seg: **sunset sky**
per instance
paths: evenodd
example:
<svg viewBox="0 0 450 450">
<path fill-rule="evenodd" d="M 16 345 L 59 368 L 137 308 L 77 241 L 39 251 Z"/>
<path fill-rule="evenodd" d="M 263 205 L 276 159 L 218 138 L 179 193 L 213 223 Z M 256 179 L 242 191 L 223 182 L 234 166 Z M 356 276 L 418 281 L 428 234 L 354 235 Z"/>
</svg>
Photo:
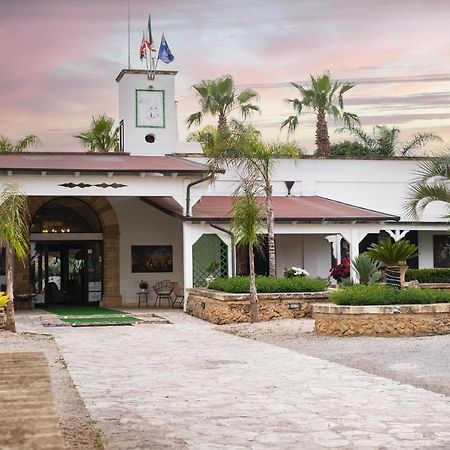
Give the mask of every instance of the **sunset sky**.
<svg viewBox="0 0 450 450">
<path fill-rule="evenodd" d="M 181 140 L 186 136 L 185 118 L 198 108 L 191 84 L 230 73 L 240 87 L 251 87 L 259 92 L 262 114 L 252 117 L 266 138 L 286 138 L 286 132 L 279 133 L 280 123 L 290 114 L 282 99 L 296 95 L 295 89 L 289 86 L 291 81 L 306 81 L 309 75 L 329 70 L 334 78 L 357 82 L 347 99 L 347 110 L 359 114 L 363 127 L 370 131 L 374 125 L 399 126 L 404 140 L 416 132 L 436 132 L 446 143 L 429 146 L 430 151 L 442 149 L 450 139 L 450 0 L 227 0 L 175 0 L 151 1 L 131 0 L 131 68 L 144 68 L 138 57 L 138 49 L 148 13 L 152 14 L 153 33 L 158 43 L 163 31 L 176 60 L 163 68 L 179 71 L 176 80 L 176 96 L 178 100 L 178 123 Z M 88 126 L 92 115 L 105 113 L 117 119 L 117 86 L 113 79 L 127 64 L 127 0 L 0 0 L 0 134 L 15 139 L 30 133 L 37 134 L 43 143 L 41 151 L 82 151 L 74 135 Z M 305 113 L 294 137 L 311 153 L 314 149 L 314 116 Z M 334 132 L 334 122 L 330 121 L 330 137 L 335 143 L 344 137 Z"/>
</svg>

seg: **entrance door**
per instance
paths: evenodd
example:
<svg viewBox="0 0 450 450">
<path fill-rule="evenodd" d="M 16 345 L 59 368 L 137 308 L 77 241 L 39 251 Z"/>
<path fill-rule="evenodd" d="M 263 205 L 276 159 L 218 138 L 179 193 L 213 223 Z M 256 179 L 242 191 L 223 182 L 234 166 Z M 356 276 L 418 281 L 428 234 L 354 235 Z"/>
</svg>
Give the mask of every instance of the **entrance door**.
<svg viewBox="0 0 450 450">
<path fill-rule="evenodd" d="M 32 242 L 31 273 L 31 279 L 35 286 L 37 294 L 37 302 L 49 305 L 96 305 L 101 301 L 102 287 L 102 241 L 89 241 L 87 242 Z"/>
</svg>

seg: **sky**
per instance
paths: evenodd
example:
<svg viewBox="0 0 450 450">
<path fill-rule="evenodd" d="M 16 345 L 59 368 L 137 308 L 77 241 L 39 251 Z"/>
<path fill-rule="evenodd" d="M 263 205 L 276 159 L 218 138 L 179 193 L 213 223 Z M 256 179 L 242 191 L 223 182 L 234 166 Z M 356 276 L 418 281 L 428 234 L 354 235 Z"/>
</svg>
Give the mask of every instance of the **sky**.
<svg viewBox="0 0 450 450">
<path fill-rule="evenodd" d="M 250 87 L 257 91 L 262 112 L 250 118 L 267 139 L 287 139 L 287 131 L 280 132 L 280 124 L 291 112 L 284 99 L 298 96 L 290 82 L 307 83 L 310 74 L 318 75 L 328 70 L 334 79 L 356 82 L 356 86 L 346 95 L 346 109 L 359 115 L 363 128 L 370 132 L 375 125 L 398 126 L 401 130 L 401 140 L 405 141 L 416 132 L 434 132 L 445 141 L 427 146 L 429 152 L 442 151 L 450 140 L 450 0 L 444 0 L 199 0 L 174 0 L 154 1 L 130 0 L 131 30 L 131 68 L 146 68 L 139 60 L 138 48 L 148 17 L 151 12 L 153 35 L 158 42 L 163 31 L 176 60 L 163 68 L 178 71 L 176 82 L 179 136 L 183 141 L 187 134 L 185 118 L 199 108 L 192 85 L 206 79 L 214 79 L 224 74 L 232 74 L 238 89 Z M 82 151 L 80 144 L 73 136 L 88 127 L 92 116 L 105 113 L 117 120 L 118 106 L 116 75 L 127 66 L 127 0 L 0 0 L 0 134 L 16 139 L 28 134 L 38 134 L 42 143 L 39 151 Z M 310 153 L 314 151 L 315 120 L 311 113 L 304 112 L 293 138 Z M 346 137 L 334 131 L 342 125 L 330 119 L 330 140 L 335 143 Z"/>
</svg>

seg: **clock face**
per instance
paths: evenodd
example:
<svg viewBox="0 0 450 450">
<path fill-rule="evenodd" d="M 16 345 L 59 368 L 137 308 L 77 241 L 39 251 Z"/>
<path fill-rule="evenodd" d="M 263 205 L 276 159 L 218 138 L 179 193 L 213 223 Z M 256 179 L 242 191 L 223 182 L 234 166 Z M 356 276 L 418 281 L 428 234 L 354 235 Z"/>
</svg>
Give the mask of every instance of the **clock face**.
<svg viewBox="0 0 450 450">
<path fill-rule="evenodd" d="M 136 90 L 136 127 L 161 128 L 165 128 L 165 118 L 164 91 L 160 90 Z"/>
</svg>

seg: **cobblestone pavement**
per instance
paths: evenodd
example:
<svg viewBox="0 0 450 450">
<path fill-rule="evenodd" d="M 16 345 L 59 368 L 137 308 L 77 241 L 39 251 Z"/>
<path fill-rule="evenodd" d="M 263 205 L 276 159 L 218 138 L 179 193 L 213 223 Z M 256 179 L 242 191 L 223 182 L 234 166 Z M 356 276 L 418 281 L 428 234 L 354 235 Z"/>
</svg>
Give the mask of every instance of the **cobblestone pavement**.
<svg viewBox="0 0 450 450">
<path fill-rule="evenodd" d="M 214 330 L 212 325 L 178 312 L 163 312 L 172 324 L 144 324 L 131 327 L 69 328 L 46 328 L 54 335 L 67 363 L 73 379 L 91 415 L 103 432 L 103 439 L 107 449 L 313 449 L 326 448 L 397 449 L 450 448 L 450 400 L 444 396 L 272 345 L 230 335 Z"/>
</svg>

